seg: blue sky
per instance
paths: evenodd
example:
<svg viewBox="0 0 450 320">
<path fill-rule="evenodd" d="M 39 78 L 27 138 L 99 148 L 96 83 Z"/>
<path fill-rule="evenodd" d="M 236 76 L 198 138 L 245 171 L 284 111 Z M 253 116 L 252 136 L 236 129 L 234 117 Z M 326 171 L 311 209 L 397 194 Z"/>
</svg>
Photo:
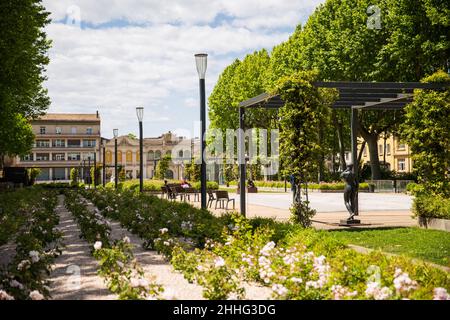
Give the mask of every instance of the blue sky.
<svg viewBox="0 0 450 320">
<path fill-rule="evenodd" d="M 47 74 L 49 79 L 46 83 L 52 102 L 49 112 L 94 113 L 98 109 L 102 117 L 102 136 L 111 137 L 113 128 L 119 128 L 120 134 L 137 133 L 136 105 L 145 107 L 144 124 L 145 137 L 157 136 L 170 130 L 188 136 L 199 119 L 198 96 L 198 78 L 195 66 L 194 53 L 208 52 L 207 91 L 209 95 L 221 71 L 235 59 L 262 48 L 270 50 L 275 45 L 287 39 L 298 23 L 304 23 L 317 5 L 325 0 L 179 0 L 165 1 L 143 0 L 82 0 L 76 1 L 56 0 L 43 0 L 44 5 L 51 14 L 52 22 L 47 28 L 48 37 L 54 41 L 50 54 L 51 61 Z"/>
</svg>

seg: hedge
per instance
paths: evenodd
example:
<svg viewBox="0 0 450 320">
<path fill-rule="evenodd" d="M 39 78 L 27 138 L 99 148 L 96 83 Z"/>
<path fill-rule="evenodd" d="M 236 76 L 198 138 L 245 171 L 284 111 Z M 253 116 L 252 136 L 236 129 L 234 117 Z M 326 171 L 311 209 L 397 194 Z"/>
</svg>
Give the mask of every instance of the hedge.
<svg viewBox="0 0 450 320">
<path fill-rule="evenodd" d="M 414 217 L 447 219 L 450 219 L 450 199 L 444 198 L 440 196 L 429 194 L 417 194 L 413 201 L 413 209 Z"/>
<path fill-rule="evenodd" d="M 161 191 L 161 187 L 165 185 L 163 180 L 144 180 L 144 191 Z M 123 190 L 139 190 L 139 180 L 134 179 L 118 183 L 118 189 Z M 218 189 L 218 183 L 213 181 L 207 181 L 207 189 Z M 200 182 L 191 182 L 191 186 L 199 190 L 200 188 Z M 110 189 L 114 188 L 114 182 L 110 182 L 106 184 L 106 188 L 110 188 Z M 168 180 L 168 183 L 180 183 L 180 181 L 174 180 Z"/>
<path fill-rule="evenodd" d="M 319 183 L 321 184 L 313 183 L 309 183 L 307 187 L 311 190 L 343 190 L 346 185 L 342 182 L 336 182 L 332 183 Z M 284 188 L 286 182 L 282 181 L 254 181 L 256 187 L 279 188 Z M 360 190 L 368 190 L 368 183 L 360 183 Z M 237 186 L 238 182 L 236 181 L 231 181 L 229 186 Z M 291 185 L 288 181 L 286 184 L 287 188 L 291 189 Z"/>
</svg>

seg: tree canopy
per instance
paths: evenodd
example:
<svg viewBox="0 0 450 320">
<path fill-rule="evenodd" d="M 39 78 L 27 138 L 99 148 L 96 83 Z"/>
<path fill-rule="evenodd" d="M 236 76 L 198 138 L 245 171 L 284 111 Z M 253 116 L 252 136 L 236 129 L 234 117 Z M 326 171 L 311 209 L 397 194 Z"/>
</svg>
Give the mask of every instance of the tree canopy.
<svg viewBox="0 0 450 320">
<path fill-rule="evenodd" d="M 45 68 L 49 61 L 47 54 L 50 44 L 43 29 L 50 21 L 48 17 L 49 15 L 41 4 L 41 0 L 1 0 L 0 5 L 0 126 L 0 133 L 2 137 L 0 144 L 0 156 L 9 155 L 25 154 L 32 148 L 33 134 L 27 121 L 43 114 L 51 102 L 42 83 L 46 80 Z"/>
<path fill-rule="evenodd" d="M 212 127 L 236 128 L 238 124 L 237 106 L 239 102 L 252 97 L 264 91 L 272 91 L 279 79 L 303 70 L 316 70 L 318 80 L 349 81 L 417 81 L 439 69 L 446 69 L 450 53 L 449 44 L 450 24 L 448 0 L 328 0 L 318 7 L 303 27 L 299 25 L 288 40 L 274 47 L 269 59 L 264 51 L 247 56 L 243 61 L 236 60 L 223 73 L 215 87 L 210 99 L 210 116 Z M 373 178 L 378 179 L 381 174 L 377 144 L 380 134 L 396 132 L 402 120 L 403 111 L 362 111 L 360 115 L 359 133 L 368 144 Z M 334 111 L 325 126 L 333 125 L 335 129 L 324 132 L 323 143 L 328 143 L 331 151 L 336 144 L 335 132 L 340 132 L 342 143 L 349 136 L 349 117 L 347 111 Z M 270 127 L 274 118 L 274 113 L 264 112 L 255 117 L 250 113 L 248 125 Z M 341 152 L 349 146 L 341 143 Z"/>
<path fill-rule="evenodd" d="M 426 185 L 426 190 L 443 196 L 450 197 L 450 88 L 444 91 L 426 90 L 417 90 L 414 101 L 405 108 L 405 121 L 401 128 L 402 139 L 407 142 L 411 149 L 415 169 L 418 174 L 419 181 Z M 450 76 L 441 71 L 423 80 L 426 82 L 445 82 L 450 83 Z"/>
</svg>

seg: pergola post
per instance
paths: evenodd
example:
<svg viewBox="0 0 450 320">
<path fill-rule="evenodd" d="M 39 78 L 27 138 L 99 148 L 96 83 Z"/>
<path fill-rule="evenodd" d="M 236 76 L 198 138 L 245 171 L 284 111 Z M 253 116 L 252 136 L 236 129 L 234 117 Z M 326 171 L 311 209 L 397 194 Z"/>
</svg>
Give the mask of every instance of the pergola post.
<svg viewBox="0 0 450 320">
<path fill-rule="evenodd" d="M 358 201 L 359 195 L 358 191 L 359 179 L 359 174 L 358 151 L 357 147 L 358 127 L 358 109 L 352 106 L 351 111 L 351 150 L 352 154 L 353 172 L 356 178 L 357 183 L 357 187 L 354 201 L 355 207 L 355 216 L 359 215 L 359 210 Z"/>
<path fill-rule="evenodd" d="M 238 160 L 240 176 L 239 180 L 240 196 L 240 211 L 245 218 L 246 214 L 246 172 L 245 149 L 245 121 L 244 123 L 245 117 L 245 110 L 243 107 L 239 107 L 239 121 L 238 144 Z"/>
</svg>

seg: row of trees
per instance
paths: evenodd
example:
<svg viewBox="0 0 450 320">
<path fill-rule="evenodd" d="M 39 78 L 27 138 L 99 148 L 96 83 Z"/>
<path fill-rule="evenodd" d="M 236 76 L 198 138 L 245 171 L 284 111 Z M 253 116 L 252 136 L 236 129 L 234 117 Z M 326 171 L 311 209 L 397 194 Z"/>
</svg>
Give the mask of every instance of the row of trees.
<svg viewBox="0 0 450 320">
<path fill-rule="evenodd" d="M 30 151 L 34 138 L 29 120 L 43 114 L 51 103 L 46 90 L 42 83 L 46 80 L 45 69 L 49 62 L 48 53 L 51 43 L 47 38 L 43 28 L 50 22 L 49 15 L 41 4 L 41 0 L 1 0 L 0 5 L 0 135 L 0 167 L 3 166 L 4 155 L 23 155 Z"/>
<path fill-rule="evenodd" d="M 287 41 L 274 47 L 270 54 L 264 49 L 248 55 L 241 61 L 237 59 L 223 71 L 209 99 L 209 115 L 212 128 L 225 129 L 238 127 L 238 104 L 242 101 L 265 92 L 273 92 L 282 78 L 306 70 L 316 70 L 317 80 L 350 81 L 418 81 L 425 76 L 447 67 L 447 60 L 450 55 L 448 34 L 450 34 L 449 9 L 445 1 L 435 0 L 420 0 L 416 1 L 402 0 L 329 0 L 317 8 L 304 26 L 299 25 Z M 400 111 L 365 111 L 360 113 L 359 135 L 363 138 L 369 149 L 372 179 L 380 179 L 381 171 L 377 143 L 380 136 L 399 133 L 398 127 L 404 120 L 404 113 Z M 319 134 L 322 147 L 319 162 L 323 162 L 325 156 L 339 154 L 339 163 L 342 169 L 345 165 L 345 150 L 349 149 L 350 133 L 349 112 L 333 110 L 324 114 Z M 283 122 L 279 123 L 276 111 L 251 110 L 246 113 L 246 125 L 252 127 L 279 128 L 283 131 Z M 367 10 L 374 5 L 376 5 L 375 16 Z M 323 166 L 317 165 L 317 172 L 323 176 Z M 378 23 L 370 24 L 374 20 Z"/>
</svg>

